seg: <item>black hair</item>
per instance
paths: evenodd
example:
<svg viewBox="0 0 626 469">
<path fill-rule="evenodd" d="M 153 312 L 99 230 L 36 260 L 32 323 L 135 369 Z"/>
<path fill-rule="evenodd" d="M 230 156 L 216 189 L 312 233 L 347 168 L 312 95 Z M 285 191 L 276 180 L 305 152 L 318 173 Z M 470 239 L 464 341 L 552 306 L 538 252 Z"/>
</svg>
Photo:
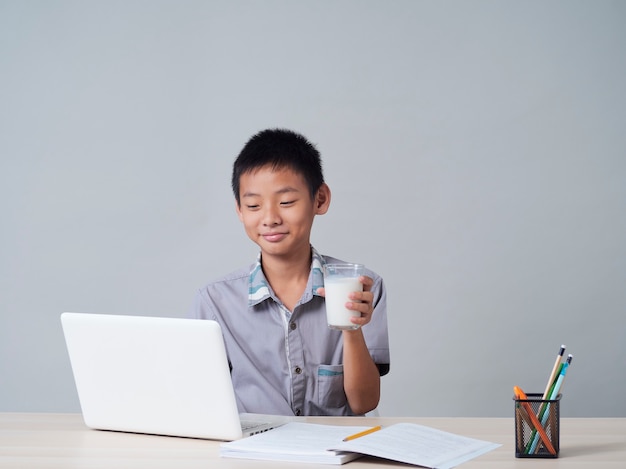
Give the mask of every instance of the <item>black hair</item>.
<svg viewBox="0 0 626 469">
<path fill-rule="evenodd" d="M 233 192 L 238 205 L 240 202 L 240 179 L 243 174 L 255 171 L 268 165 L 273 169 L 290 169 L 303 177 L 307 184 L 312 200 L 324 181 L 321 158 L 320 154 L 316 147 L 303 136 L 293 131 L 285 129 L 268 129 L 259 132 L 250 138 L 243 148 L 234 162 L 231 183 Z"/>
</svg>

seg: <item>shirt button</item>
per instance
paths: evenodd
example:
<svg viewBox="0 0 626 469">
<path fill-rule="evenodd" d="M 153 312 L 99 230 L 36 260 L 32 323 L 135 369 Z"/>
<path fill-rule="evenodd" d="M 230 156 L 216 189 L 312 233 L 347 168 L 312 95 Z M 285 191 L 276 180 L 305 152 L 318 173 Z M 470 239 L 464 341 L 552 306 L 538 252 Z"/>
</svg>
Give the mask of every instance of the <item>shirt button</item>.
<svg viewBox="0 0 626 469">
<path fill-rule="evenodd" d="M 290 324 L 290 328 L 291 330 L 295 330 L 297 327 L 297 326 L 295 322 L 291 322 Z"/>
<path fill-rule="evenodd" d="M 300 367 L 296 367 L 295 370 L 294 370 L 296 374 L 300 374 L 302 373 L 302 369 Z"/>
</svg>

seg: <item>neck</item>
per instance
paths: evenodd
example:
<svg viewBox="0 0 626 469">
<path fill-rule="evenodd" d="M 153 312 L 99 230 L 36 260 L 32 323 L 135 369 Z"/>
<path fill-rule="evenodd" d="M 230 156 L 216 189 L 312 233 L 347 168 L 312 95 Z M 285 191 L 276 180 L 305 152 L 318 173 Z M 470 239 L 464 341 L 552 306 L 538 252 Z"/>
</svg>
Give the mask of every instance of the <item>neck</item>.
<svg viewBox="0 0 626 469">
<path fill-rule="evenodd" d="M 265 276 L 272 286 L 274 286 L 275 281 L 281 282 L 291 281 L 295 281 L 303 279 L 308 279 L 311 263 L 311 248 L 309 247 L 307 251 L 299 254 L 286 257 L 282 256 L 274 256 L 262 254 L 261 260 L 262 266 Z"/>
<path fill-rule="evenodd" d="M 311 251 L 309 246 L 308 255 L 303 254 L 294 258 L 285 258 L 278 256 L 272 256 L 262 255 L 262 266 L 265 277 L 276 295 L 289 310 L 293 312 L 296 305 L 304 292 L 307 284 L 310 271 L 311 257 Z"/>
</svg>

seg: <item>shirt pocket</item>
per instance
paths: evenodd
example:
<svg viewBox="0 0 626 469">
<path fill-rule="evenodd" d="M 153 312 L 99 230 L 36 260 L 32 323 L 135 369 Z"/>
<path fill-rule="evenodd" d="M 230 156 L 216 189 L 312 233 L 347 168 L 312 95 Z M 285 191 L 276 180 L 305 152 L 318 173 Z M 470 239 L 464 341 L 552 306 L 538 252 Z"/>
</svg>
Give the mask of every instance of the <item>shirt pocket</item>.
<svg viewBox="0 0 626 469">
<path fill-rule="evenodd" d="M 318 365 L 318 404 L 323 408 L 340 408 L 347 406 L 347 400 L 344 389 L 344 377 L 342 365 Z"/>
</svg>

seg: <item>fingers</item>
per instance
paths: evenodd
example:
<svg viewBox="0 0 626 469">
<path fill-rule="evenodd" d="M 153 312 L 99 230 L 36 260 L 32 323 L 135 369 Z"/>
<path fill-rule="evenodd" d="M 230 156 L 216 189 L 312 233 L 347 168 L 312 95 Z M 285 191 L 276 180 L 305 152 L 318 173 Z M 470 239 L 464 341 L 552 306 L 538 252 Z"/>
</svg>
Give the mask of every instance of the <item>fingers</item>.
<svg viewBox="0 0 626 469">
<path fill-rule="evenodd" d="M 362 276 L 358 279 L 363 285 L 364 292 L 365 291 L 370 291 L 374 283 L 374 281 L 371 277 L 367 276 Z"/>
<path fill-rule="evenodd" d="M 350 320 L 354 323 L 362 326 L 370 322 L 373 312 L 373 304 L 374 296 L 371 290 L 374 283 L 373 279 L 367 276 L 361 276 L 359 280 L 363 285 L 363 292 L 352 292 L 349 296 L 350 301 L 345 304 L 346 308 L 360 313 L 360 317 L 354 317 Z M 325 289 L 321 287 L 316 290 L 317 295 L 325 296 Z"/>
<path fill-rule="evenodd" d="M 363 285 L 363 292 L 352 292 L 349 297 L 351 301 L 346 303 L 346 307 L 351 310 L 360 312 L 361 317 L 352 318 L 352 322 L 361 326 L 370 322 L 373 311 L 373 304 L 374 296 L 372 292 L 370 291 L 373 284 L 373 279 L 363 275 L 360 280 Z"/>
</svg>

